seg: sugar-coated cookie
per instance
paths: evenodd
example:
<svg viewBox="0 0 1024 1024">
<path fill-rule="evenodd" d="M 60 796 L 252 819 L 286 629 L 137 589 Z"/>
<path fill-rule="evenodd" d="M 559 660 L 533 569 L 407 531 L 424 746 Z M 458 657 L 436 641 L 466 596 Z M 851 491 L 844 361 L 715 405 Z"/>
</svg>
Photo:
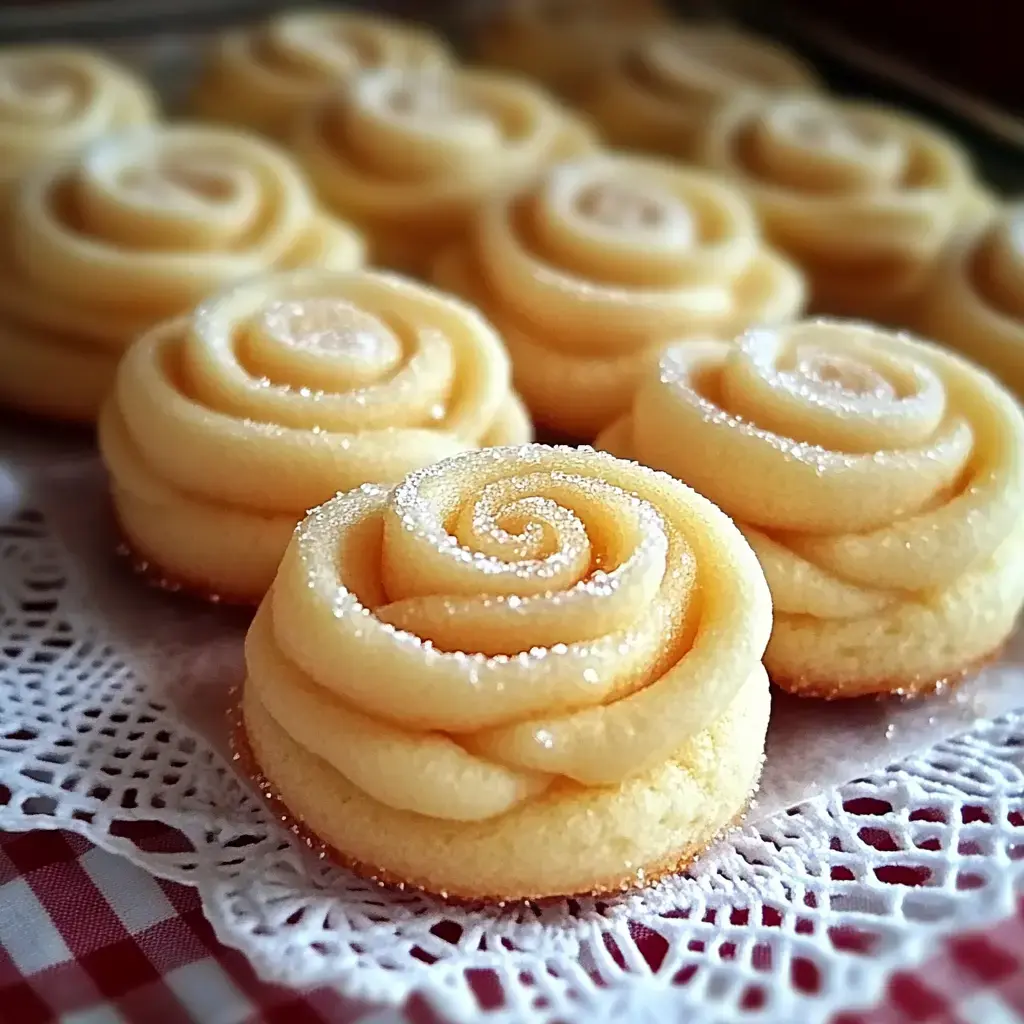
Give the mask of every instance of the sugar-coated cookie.
<svg viewBox="0 0 1024 1024">
<path fill-rule="evenodd" d="M 776 621 L 764 662 L 774 682 L 795 693 L 833 698 L 875 693 L 924 691 L 968 671 L 996 653 L 1011 631 L 1024 597 L 1024 417 L 1017 402 L 983 371 L 936 345 L 845 321 L 811 321 L 788 327 L 751 330 L 734 343 L 688 342 L 669 348 L 638 392 L 632 411 L 598 440 L 600 447 L 671 473 L 704 493 L 737 521 L 761 560 L 772 592 Z"/>
<path fill-rule="evenodd" d="M 14 182 L 31 166 L 42 159 L 71 152 L 110 131 L 145 124 L 155 119 L 158 107 L 149 86 L 126 69 L 87 49 L 53 44 L 0 47 L 0 203 L 4 202 Z"/>
<path fill-rule="evenodd" d="M 538 424 L 563 436 L 588 441 L 628 409 L 636 382 L 667 341 L 690 336 L 730 337 L 750 323 L 782 321 L 800 314 L 804 296 L 802 275 L 763 244 L 752 209 L 737 191 L 704 173 L 645 158 L 597 155 L 558 165 L 524 189 L 485 206 L 467 240 L 441 254 L 434 268 L 435 281 L 479 305 L 500 330 L 513 359 L 515 383 Z"/>
<path fill-rule="evenodd" d="M 165 323 L 143 336 L 126 353 L 100 420 L 100 440 L 122 533 L 134 554 L 157 580 L 214 598 L 256 604 L 269 586 L 294 526 L 310 508 L 336 493 L 374 480 L 393 484 L 412 470 L 459 451 L 487 444 L 519 443 L 531 439 L 529 420 L 509 388 L 508 359 L 495 332 L 472 310 L 448 296 L 397 277 L 363 271 L 304 271 L 252 279 L 205 302 L 190 316 Z"/>
<path fill-rule="evenodd" d="M 296 114 L 328 88 L 364 69 L 391 67 L 435 68 L 450 64 L 452 57 L 444 41 L 426 28 L 362 13 L 311 10 L 285 13 L 252 28 L 234 29 L 223 34 L 212 47 L 193 99 L 193 110 L 202 117 L 245 126 L 279 138 L 286 135 Z"/>
<path fill-rule="evenodd" d="M 592 79 L 596 68 L 618 50 L 634 33 L 666 20 L 664 6 L 656 0 L 512 0 L 503 4 L 493 17 L 485 19 L 474 40 L 474 52 L 483 63 L 530 75 L 566 97 L 577 97 Z"/>
<path fill-rule="evenodd" d="M 807 271 L 815 311 L 898 323 L 956 226 L 984 215 L 993 203 L 975 177 L 967 152 L 956 142 L 913 116 L 868 103 L 850 102 L 810 96 L 743 98 L 722 109 L 707 125 L 698 152 L 699 163 L 727 175 L 745 191 L 760 212 L 768 239 L 800 264 Z"/>
<path fill-rule="evenodd" d="M 289 156 L 255 137 L 211 127 L 177 126 L 144 128 L 106 136 L 72 157 L 51 161 L 28 172 L 12 194 L 10 219 L 0 226 L 0 405 L 55 419 L 86 422 L 94 421 L 122 350 L 145 329 L 168 317 L 186 312 L 209 293 L 239 279 L 273 268 L 318 266 L 347 269 L 361 264 L 364 245 L 356 231 L 320 211 L 301 173 Z"/>
<path fill-rule="evenodd" d="M 290 144 L 326 206 L 355 223 L 366 233 L 373 263 L 422 274 L 439 247 L 464 233 L 470 218 L 484 201 L 523 183 L 549 163 L 597 149 L 589 126 L 531 83 L 505 75 L 457 69 L 417 71 L 389 68 L 361 73 L 335 89 L 298 119 Z"/>
<path fill-rule="evenodd" d="M 754 555 L 734 525 L 708 501 L 667 476 L 588 450 L 529 445 L 461 454 L 411 475 L 395 488 L 367 487 L 342 495 L 313 511 L 297 531 L 247 637 L 243 725 L 259 771 L 289 812 L 357 869 L 378 878 L 465 899 L 507 899 L 614 890 L 644 882 L 683 865 L 742 813 L 758 781 L 769 709 L 767 680 L 760 660 L 771 626 L 770 595 Z"/>
<path fill-rule="evenodd" d="M 957 234 L 950 242 L 935 267 L 918 301 L 912 323 L 921 332 L 957 349 L 994 372 L 1020 396 L 1024 396 L 1024 203 L 1003 208 L 991 221 L 979 223 Z"/>
<path fill-rule="evenodd" d="M 617 147 L 658 153 L 688 159 L 694 156 L 706 125 L 724 105 L 740 95 L 764 95 L 817 90 L 817 80 L 812 71 L 794 55 L 765 40 L 725 28 L 692 25 L 669 28 L 657 28 L 627 41 L 600 63 L 581 100 L 582 107 L 590 114 L 608 143 Z"/>
</svg>

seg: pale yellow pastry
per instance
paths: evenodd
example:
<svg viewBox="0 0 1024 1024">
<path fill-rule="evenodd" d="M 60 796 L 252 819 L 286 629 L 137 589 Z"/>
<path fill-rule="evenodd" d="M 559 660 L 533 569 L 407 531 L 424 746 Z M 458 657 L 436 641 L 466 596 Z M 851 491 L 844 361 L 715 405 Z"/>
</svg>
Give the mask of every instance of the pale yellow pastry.
<svg viewBox="0 0 1024 1024">
<path fill-rule="evenodd" d="M 912 116 L 873 105 L 806 96 L 742 99 L 723 109 L 707 127 L 700 147 L 699 162 L 729 177 L 745 190 L 761 214 L 767 238 L 798 262 L 809 275 L 813 304 L 817 311 L 899 322 L 908 301 L 915 295 L 955 226 L 983 215 L 992 203 L 975 177 L 968 155 L 959 144 Z"/>
<path fill-rule="evenodd" d="M 192 103 L 197 114 L 224 122 L 238 124 L 281 138 L 288 133 L 295 115 L 327 89 L 364 69 L 392 67 L 437 68 L 451 63 L 451 55 L 443 40 L 425 28 L 362 13 L 312 10 L 287 12 L 254 27 L 231 30 L 220 37 L 210 51 Z"/>
<path fill-rule="evenodd" d="M 373 262 L 415 273 L 424 272 L 439 246 L 463 234 L 471 216 L 487 200 L 531 179 L 542 167 L 560 159 L 597 149 L 590 128 L 537 87 L 518 79 L 486 72 L 457 70 L 419 71 L 386 69 L 361 73 L 335 90 L 298 119 L 291 146 L 327 206 L 362 227 L 370 243 Z"/>
<path fill-rule="evenodd" d="M 342 495 L 313 511 L 297 531 L 247 637 L 243 723 L 260 772 L 291 814 L 352 865 L 371 876 L 465 899 L 507 899 L 605 891 L 641 884 L 686 863 L 744 811 L 759 776 L 769 709 L 768 683 L 760 660 L 771 626 L 770 596 L 756 559 L 733 524 L 710 502 L 671 478 L 592 450 L 529 445 L 462 454 L 411 475 L 395 488 L 367 487 Z"/>
<path fill-rule="evenodd" d="M 5 204 L 13 183 L 29 168 L 42 159 L 71 152 L 113 130 L 149 123 L 156 118 L 156 100 L 147 85 L 124 68 L 84 48 L 50 45 L 25 45 L 0 48 L 0 204 Z"/>
<path fill-rule="evenodd" d="M 618 48 L 593 76 L 581 104 L 592 117 L 608 143 L 621 148 L 655 152 L 682 158 L 693 158 L 705 127 L 722 107 L 738 96 L 817 90 L 817 80 L 809 68 L 794 55 L 764 40 L 721 27 L 684 26 L 653 29 Z"/>
<path fill-rule="evenodd" d="M 192 315 L 162 324 L 140 338 L 125 355 L 100 420 L 100 441 L 121 529 L 131 550 L 157 580 L 219 599 L 256 604 L 269 585 L 295 525 L 314 504 L 369 481 L 395 483 L 412 470 L 459 451 L 489 444 L 518 443 L 531 439 L 530 423 L 509 387 L 509 366 L 499 338 L 475 311 L 448 296 L 394 276 L 362 271 L 304 271 L 253 278 L 202 303 Z"/>
<path fill-rule="evenodd" d="M 51 418 L 85 422 L 94 420 L 122 350 L 142 331 L 165 318 L 188 311 L 207 294 L 231 282 L 273 268 L 319 266 L 346 269 L 360 264 L 364 247 L 357 231 L 320 212 L 298 168 L 286 154 L 252 136 L 209 127 L 142 128 L 105 137 L 71 158 L 51 161 L 28 172 L 12 195 L 11 217 L 0 229 L 0 405 Z"/>
<path fill-rule="evenodd" d="M 930 277 L 918 303 L 913 323 L 921 332 L 957 349 L 995 373 L 1020 396 L 1024 396 L 1024 204 L 1005 207 L 992 221 L 974 226 L 957 234 L 948 245 Z"/>
<path fill-rule="evenodd" d="M 809 321 L 794 326 L 751 330 L 734 343 L 692 342 L 672 346 L 638 392 L 631 412 L 598 440 L 599 446 L 671 473 L 705 494 L 736 520 L 759 556 L 772 591 L 776 622 L 764 661 L 773 681 L 794 693 L 833 698 L 875 693 L 924 691 L 964 673 L 996 653 L 1012 629 L 1024 596 L 1024 418 L 1015 400 L 983 371 L 936 345 L 846 321 Z"/>
<path fill-rule="evenodd" d="M 655 0 L 513 0 L 502 4 L 494 16 L 485 20 L 474 41 L 474 54 L 483 62 L 535 77 L 562 95 L 577 97 L 591 80 L 597 67 L 615 53 L 638 31 L 665 20 L 663 5 Z"/>
<path fill-rule="evenodd" d="M 737 191 L 700 172 L 649 159 L 600 155 L 559 164 L 525 189 L 483 208 L 467 241 L 440 254 L 434 277 L 442 286 L 470 298 L 497 325 L 512 356 L 516 385 L 538 424 L 561 435 L 587 441 L 627 410 L 637 381 L 667 341 L 688 336 L 730 336 L 750 323 L 782 321 L 800 314 L 804 293 L 801 274 L 762 243 L 753 211 Z"/>
</svg>

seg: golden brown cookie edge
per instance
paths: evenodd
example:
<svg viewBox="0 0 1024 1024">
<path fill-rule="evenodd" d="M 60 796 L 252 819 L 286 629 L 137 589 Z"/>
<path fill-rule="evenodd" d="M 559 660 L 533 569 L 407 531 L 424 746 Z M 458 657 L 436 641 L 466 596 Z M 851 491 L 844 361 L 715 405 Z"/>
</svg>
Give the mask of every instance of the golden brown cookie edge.
<svg viewBox="0 0 1024 1024">
<path fill-rule="evenodd" d="M 610 880 L 602 880 L 588 890 L 569 893 L 518 894 L 514 893 L 481 895 L 447 890 L 440 893 L 429 885 L 401 877 L 382 867 L 373 867 L 348 856 L 322 840 L 314 831 L 293 815 L 281 797 L 273 792 L 273 783 L 263 773 L 252 751 L 245 726 L 241 700 L 242 687 L 238 686 L 232 696 L 228 714 L 230 745 L 235 768 L 256 787 L 275 816 L 321 860 L 326 860 L 382 888 L 416 892 L 437 897 L 455 906 L 467 906 L 548 903 L 566 899 L 621 895 L 651 885 L 688 867 L 727 833 L 742 825 L 754 800 L 760 780 L 759 772 L 747 801 L 729 821 L 711 835 L 662 860 Z"/>
</svg>

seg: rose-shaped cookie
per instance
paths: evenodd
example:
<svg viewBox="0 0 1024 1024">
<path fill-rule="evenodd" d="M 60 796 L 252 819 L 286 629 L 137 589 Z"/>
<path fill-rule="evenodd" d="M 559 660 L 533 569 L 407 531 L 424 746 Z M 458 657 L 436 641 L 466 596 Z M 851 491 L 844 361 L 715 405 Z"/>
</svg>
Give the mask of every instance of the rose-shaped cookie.
<svg viewBox="0 0 1024 1024">
<path fill-rule="evenodd" d="M 361 263 L 363 245 L 356 231 L 319 212 L 301 173 L 288 156 L 256 138 L 226 130 L 180 126 L 136 130 L 108 136 L 73 157 L 36 168 L 22 180 L 12 197 L 11 218 L 0 230 L 0 404 L 38 415 L 83 422 L 94 420 L 121 352 L 140 332 L 167 317 L 186 312 L 208 294 L 236 280 L 273 268 L 319 266 L 348 269 Z"/>
<path fill-rule="evenodd" d="M 194 110 L 203 117 L 246 126 L 277 137 L 286 136 L 295 115 L 327 89 L 364 69 L 391 67 L 435 68 L 450 64 L 450 53 L 442 40 L 427 29 L 360 13 L 299 11 L 280 15 L 254 28 L 235 29 L 224 34 L 213 47 L 193 98 Z"/>
<path fill-rule="evenodd" d="M 783 321 L 798 314 L 804 298 L 801 274 L 762 244 L 752 210 L 736 191 L 704 174 L 652 160 L 599 155 L 558 165 L 522 191 L 484 207 L 467 241 L 440 255 L 434 277 L 444 287 L 469 297 L 496 323 L 512 356 L 516 385 L 538 423 L 562 435 L 588 441 L 628 408 L 636 382 L 667 340 L 697 335 L 730 336 L 750 323 Z"/>
<path fill-rule="evenodd" d="M 771 625 L 770 596 L 755 557 L 733 524 L 707 500 L 671 478 L 590 450 L 529 445 L 461 454 L 409 476 L 395 488 L 367 487 L 339 496 L 313 512 L 298 529 L 247 638 L 244 727 L 259 770 L 289 811 L 356 868 L 371 875 L 465 898 L 518 898 L 622 889 L 682 865 L 743 811 L 758 778 L 768 714 L 768 692 L 761 658 Z"/>
<path fill-rule="evenodd" d="M 692 158 L 705 126 L 725 104 L 740 95 L 772 95 L 782 92 L 813 91 L 817 86 L 813 73 L 793 55 L 765 41 L 728 29 L 691 26 L 674 29 L 655 29 L 624 44 L 594 74 L 581 103 L 601 129 L 606 140 L 614 146 Z"/>
<path fill-rule="evenodd" d="M 955 142 L 913 117 L 872 105 L 805 96 L 738 100 L 721 111 L 709 124 L 699 147 L 699 162 L 727 175 L 743 188 L 760 212 L 768 239 L 801 264 L 809 276 L 813 303 L 819 311 L 896 322 L 957 224 L 981 214 L 991 202 L 976 179 L 965 151 Z"/>
<path fill-rule="evenodd" d="M 664 20 L 666 16 L 661 4 L 652 0 L 513 0 L 484 22 L 475 40 L 474 51 L 483 62 L 535 77 L 562 95 L 577 96 L 585 89 L 597 66 L 616 52 L 637 31 Z"/>
<path fill-rule="evenodd" d="M 416 273 L 424 271 L 438 247 L 463 233 L 472 214 L 487 200 L 531 178 L 545 164 L 597 148 L 589 128 L 543 92 L 524 81 L 478 71 L 416 71 L 386 69 L 361 73 L 300 116 L 291 145 L 326 206 L 360 226 L 367 236 L 375 263 Z"/>
<path fill-rule="evenodd" d="M 994 372 L 1020 396 L 1024 395 L 1024 204 L 1006 207 L 993 221 L 957 233 L 938 262 L 919 300 L 913 322 L 921 332 L 962 351 Z"/>
<path fill-rule="evenodd" d="M 456 452 L 488 444 L 520 443 L 530 439 L 530 423 L 509 388 L 509 364 L 499 338 L 475 312 L 448 296 L 386 274 L 305 270 L 253 279 L 204 302 L 191 316 L 161 324 L 136 342 L 124 356 L 100 421 L 100 446 L 111 476 L 115 506 L 125 540 L 151 578 L 216 599 L 255 604 L 266 592 L 295 524 L 319 501 L 369 481 L 395 483 L 409 472 Z"/>
<path fill-rule="evenodd" d="M 773 594 L 776 624 L 764 661 L 774 682 L 796 693 L 829 697 L 927 690 L 974 667 L 997 651 L 1011 630 L 1024 596 L 1024 418 L 1018 403 L 984 372 L 933 344 L 842 321 L 812 321 L 789 327 L 750 330 L 735 344 L 690 341 L 666 350 L 658 369 L 639 390 L 631 413 L 598 440 L 601 446 L 671 473 L 701 491 L 734 517 L 760 558 Z"/>
<path fill-rule="evenodd" d="M 90 50 L 61 46 L 15 46 L 0 49 L 0 203 L 5 203 L 15 180 L 40 160 L 71 152 L 111 131 L 144 124 L 156 119 L 156 101 L 147 85 L 119 66 Z"/>
<path fill-rule="evenodd" d="M 5 202 L 15 180 L 40 160 L 71 152 L 111 131 L 148 123 L 156 118 L 156 100 L 146 84 L 125 69 L 86 48 L 47 45 L 0 47 L 0 202 Z"/>
</svg>

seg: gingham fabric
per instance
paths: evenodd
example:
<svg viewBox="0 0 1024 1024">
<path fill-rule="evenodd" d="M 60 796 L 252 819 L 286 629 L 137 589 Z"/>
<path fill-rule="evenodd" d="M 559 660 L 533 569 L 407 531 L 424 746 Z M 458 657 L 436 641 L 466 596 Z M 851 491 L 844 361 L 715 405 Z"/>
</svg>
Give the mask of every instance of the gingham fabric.
<svg viewBox="0 0 1024 1024">
<path fill-rule="evenodd" d="M 155 879 L 124 860 L 94 847 L 79 837 L 59 832 L 43 831 L 0 835 L 0 1023 L 5 1024 L 227 1024 L 435 1024 L 437 1017 L 418 1001 L 396 1010 L 356 1004 L 328 987 L 305 994 L 259 982 L 241 955 L 220 945 L 204 918 L 194 889 Z M 935 958 L 914 972 L 893 977 L 883 1003 L 870 1012 L 841 1014 L 833 1024 L 1024 1024 L 1024 897 L 1015 916 L 981 933 L 955 937 L 938 945 Z M 140 831 L 132 841 L 161 843 L 161 836 Z M 813 984 L 813 979 L 794 979 L 795 984 Z"/>
</svg>

